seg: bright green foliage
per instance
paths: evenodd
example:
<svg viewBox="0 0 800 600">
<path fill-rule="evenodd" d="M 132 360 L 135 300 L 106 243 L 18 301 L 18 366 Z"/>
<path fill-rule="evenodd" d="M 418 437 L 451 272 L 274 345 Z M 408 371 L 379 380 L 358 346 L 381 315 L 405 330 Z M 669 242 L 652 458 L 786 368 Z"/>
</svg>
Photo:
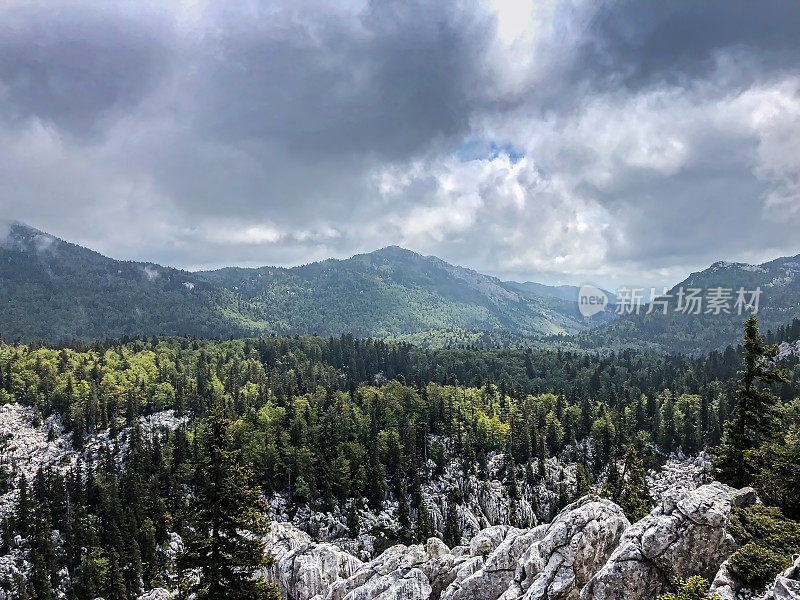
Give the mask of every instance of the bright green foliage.
<svg viewBox="0 0 800 600">
<path fill-rule="evenodd" d="M 190 588 L 198 600 L 271 600 L 279 597 L 277 589 L 260 578 L 253 578 L 254 571 L 270 564 L 271 559 L 266 555 L 264 542 L 257 537 L 268 532 L 267 508 L 257 489 L 252 486 L 252 475 L 249 468 L 240 464 L 238 451 L 233 448 L 231 423 L 217 406 L 202 426 L 196 470 L 200 477 L 187 516 L 186 549 L 180 559 L 183 568 L 200 570 L 200 580 Z"/>
<path fill-rule="evenodd" d="M 740 385 L 737 391 L 738 402 L 731 420 L 725 423 L 723 442 L 716 453 L 715 463 L 723 480 L 737 487 L 745 486 L 751 481 L 757 470 L 753 453 L 766 443 L 774 443 L 780 439 L 781 415 L 779 400 L 765 385 L 789 381 L 783 371 L 774 365 L 778 350 L 776 346 L 767 345 L 759 333 L 756 317 L 749 317 L 745 324 L 744 349 L 745 368 L 740 374 Z"/>
<path fill-rule="evenodd" d="M 410 541 L 430 530 L 419 510 L 421 488 L 447 470 L 460 470 L 459 476 L 484 476 L 490 452 L 507 452 L 509 469 L 501 474 L 510 498 L 521 496 L 535 504 L 530 485 L 544 485 L 565 504 L 577 491 L 542 462 L 552 455 L 584 464 L 587 480 L 597 480 L 613 456 L 614 494 L 634 518 L 643 511 L 640 466 L 626 450 L 631 443 L 646 468 L 655 468 L 665 440 L 669 437 L 674 445 L 706 442 L 730 415 L 740 357 L 735 350 L 703 359 L 658 356 L 627 351 L 612 356 L 516 349 L 471 350 L 467 349 L 428 350 L 345 335 L 338 338 L 303 337 L 208 341 L 179 338 L 154 338 L 54 348 L 0 343 L 0 402 L 19 402 L 33 409 L 35 423 L 59 413 L 77 446 L 110 429 L 108 448 L 99 447 L 99 464 L 72 468 L 66 475 L 46 471 L 31 482 L 1 529 L 7 547 L 20 535 L 21 550 L 36 560 L 36 586 L 46 594 L 47 582 L 66 568 L 71 584 L 103 598 L 135 599 L 150 584 L 177 589 L 179 576 L 160 550 L 173 530 L 190 539 L 180 517 L 190 497 L 204 485 L 203 422 L 215 406 L 222 406 L 230 421 L 230 454 L 253 471 L 253 484 L 266 495 L 278 493 L 319 510 L 344 510 L 355 503 L 375 509 L 403 498 L 404 531 L 371 531 L 385 548 L 400 538 Z M 175 431 L 143 432 L 137 421 L 164 407 L 190 419 Z M 445 536 L 450 546 L 461 542 L 456 509 L 464 500 L 456 489 L 448 490 Z M 782 398 L 800 394 L 800 367 L 787 360 L 792 382 L 781 387 Z M 585 453 L 571 443 L 592 436 L 597 452 Z M 33 515 L 50 513 L 49 525 L 35 530 Z M 57 528 L 65 537 L 54 549 L 48 534 Z M 124 441 L 127 452 L 120 462 L 113 448 Z M 40 495 L 66 488 L 42 506 Z M 780 453 L 792 450 L 788 443 L 775 442 Z"/>
<path fill-rule="evenodd" d="M 730 557 L 730 561 L 742 579 L 755 589 L 761 588 L 768 583 L 780 572 L 792 564 L 792 556 L 800 552 L 800 523 L 787 518 L 776 508 L 759 505 L 754 505 L 745 509 L 733 508 L 729 530 L 736 540 L 742 547 Z"/>
<path fill-rule="evenodd" d="M 719 595 L 708 593 L 709 585 L 708 581 L 700 576 L 693 576 L 686 579 L 680 577 L 676 577 L 673 583 L 676 592 L 663 594 L 658 597 L 658 600 L 720 600 Z"/>
</svg>

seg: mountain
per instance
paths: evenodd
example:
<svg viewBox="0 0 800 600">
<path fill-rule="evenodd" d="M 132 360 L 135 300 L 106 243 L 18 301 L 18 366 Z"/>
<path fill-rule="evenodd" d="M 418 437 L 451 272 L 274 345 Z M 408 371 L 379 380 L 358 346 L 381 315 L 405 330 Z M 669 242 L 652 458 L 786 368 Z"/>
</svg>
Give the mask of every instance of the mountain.
<svg viewBox="0 0 800 600">
<path fill-rule="evenodd" d="M 82 247 L 69 243 L 25 225 L 13 223 L 0 243 L 0 331 L 7 338 L 20 337 L 27 340 L 94 339 L 139 334 L 174 333 L 207 337 L 233 334 L 238 330 L 219 307 L 234 304 L 235 295 L 209 284 L 191 273 L 147 263 L 114 260 Z"/>
<path fill-rule="evenodd" d="M 571 302 L 577 301 L 580 288 L 578 286 L 566 285 L 553 286 L 529 281 L 522 283 L 510 281 L 504 283 L 515 289 L 541 296 L 557 298 Z M 615 304 L 616 300 L 615 294 L 607 290 L 603 290 L 607 296 L 610 304 Z"/>
<path fill-rule="evenodd" d="M 674 353 L 699 354 L 721 349 L 741 341 L 743 321 L 753 312 L 744 310 L 740 315 L 735 304 L 738 290 L 742 288 L 748 292 L 760 288 L 757 316 L 762 332 L 776 331 L 800 316 L 800 256 L 784 257 L 756 265 L 742 263 L 716 262 L 707 269 L 692 274 L 668 292 L 668 313 L 663 315 L 663 305 L 654 305 L 653 314 L 646 315 L 647 306 L 638 314 L 627 314 L 588 333 L 578 334 L 574 339 L 586 348 L 607 348 L 634 347 Z M 678 295 L 681 288 L 685 295 L 691 287 L 702 290 L 703 304 L 699 315 L 677 312 Z M 731 289 L 730 312 L 708 313 L 707 293 L 715 288 Z"/>
<path fill-rule="evenodd" d="M 336 335 L 348 332 L 360 337 L 432 336 L 444 339 L 448 330 L 510 332 L 515 336 L 574 333 L 588 328 L 574 302 L 521 289 L 510 283 L 394 246 L 343 260 L 329 260 L 292 268 L 230 268 L 194 273 L 155 264 L 115 260 L 19 223 L 13 223 L 0 246 L 0 331 L 8 338 L 57 340 L 71 338 L 88 340 L 129 335 L 173 334 L 212 337 L 263 335 L 272 333 Z M 614 316 L 609 314 L 593 321 L 599 323 Z"/>
</svg>

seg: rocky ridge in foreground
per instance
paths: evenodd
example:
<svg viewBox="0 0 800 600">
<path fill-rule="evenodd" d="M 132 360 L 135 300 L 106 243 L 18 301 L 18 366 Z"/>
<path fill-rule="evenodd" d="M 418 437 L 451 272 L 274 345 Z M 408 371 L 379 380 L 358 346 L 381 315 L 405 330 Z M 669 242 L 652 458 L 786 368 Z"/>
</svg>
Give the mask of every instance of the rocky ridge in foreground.
<svg viewBox="0 0 800 600">
<path fill-rule="evenodd" d="M 753 501 L 748 490 L 738 491 L 715 481 L 692 490 L 679 487 L 671 488 L 648 516 L 631 526 L 617 504 L 590 494 L 563 509 L 552 523 L 525 530 L 507 526 L 490 526 L 471 539 L 468 545 L 449 548 L 435 537 L 423 544 L 393 546 L 372 561 L 362 562 L 330 544 L 316 543 L 287 523 L 275 523 L 268 543 L 278 562 L 266 574 L 290 600 L 650 600 L 671 589 L 670 583 L 675 576 L 702 575 L 710 580 L 737 546 L 727 530 L 732 504 Z M 780 594 L 792 589 L 796 572 L 788 572 L 776 586 Z M 799 597 L 773 594 L 769 600 Z"/>
</svg>

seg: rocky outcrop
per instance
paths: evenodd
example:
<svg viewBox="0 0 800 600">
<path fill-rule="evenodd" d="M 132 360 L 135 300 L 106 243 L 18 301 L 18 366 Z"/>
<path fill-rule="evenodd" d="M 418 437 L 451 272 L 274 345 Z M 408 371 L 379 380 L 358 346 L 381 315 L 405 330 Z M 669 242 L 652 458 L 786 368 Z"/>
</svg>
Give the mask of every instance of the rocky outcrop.
<svg viewBox="0 0 800 600">
<path fill-rule="evenodd" d="M 431 459 L 426 465 L 427 472 L 422 488 L 422 497 L 437 535 L 443 535 L 448 511 L 454 508 L 459 529 L 464 540 L 469 540 L 483 530 L 494 525 L 509 525 L 521 528 L 529 528 L 554 518 L 559 499 L 558 486 L 563 485 L 569 488 L 574 480 L 575 465 L 561 462 L 555 458 L 546 459 L 543 466 L 547 474 L 545 481 L 532 485 L 526 481 L 523 467 L 517 466 L 520 496 L 517 500 L 510 497 L 503 480 L 507 478 L 508 459 L 503 453 L 489 453 L 485 472 L 478 473 L 474 468 L 465 473 L 460 460 L 451 460 L 439 475 L 435 475 L 436 465 Z M 277 494 L 268 499 L 273 519 L 290 523 L 318 540 L 332 542 L 366 560 L 375 557 L 369 551 L 382 545 L 377 538 L 384 534 L 390 537 L 397 536 L 400 530 L 397 499 L 387 496 L 380 511 L 375 511 L 359 503 L 358 508 L 361 536 L 355 540 L 349 539 L 347 520 L 350 505 L 323 512 L 310 504 L 294 505 L 285 495 Z M 448 499 L 454 496 L 460 498 L 459 504 L 452 506 Z M 446 439 L 433 437 L 444 444 Z"/>
<path fill-rule="evenodd" d="M 580 588 L 608 558 L 629 523 L 619 507 L 609 501 L 593 497 L 587 497 L 567 507 L 553 523 L 530 529 L 496 526 L 485 529 L 471 540 L 469 546 L 459 546 L 450 550 L 439 539 L 431 538 L 425 545 L 393 546 L 371 562 L 362 564 L 350 577 L 331 584 L 325 596 L 326 600 L 360 600 L 370 598 L 402 598 L 406 600 L 510 600 L 519 598 L 556 599 L 578 598 Z"/>
<path fill-rule="evenodd" d="M 432 568 L 424 563 L 442 560 L 441 547 L 437 544 L 407 546 L 400 544 L 390 548 L 370 563 L 364 564 L 348 578 L 335 583 L 329 588 L 325 598 L 329 600 L 355 600 L 377 598 L 388 600 L 394 598 L 415 598 L 426 599 L 430 597 L 432 589 L 430 582 L 422 567 Z"/>
<path fill-rule="evenodd" d="M 507 528 L 502 539 L 484 559 L 482 555 L 486 552 L 485 536 L 475 536 L 470 545 L 470 553 L 473 558 L 462 567 L 441 596 L 441 600 L 468 600 L 480 597 L 489 600 L 495 600 L 504 593 L 513 579 L 519 559 L 531 544 L 542 538 L 547 527 L 543 525 L 531 530 L 521 530 L 514 528 Z"/>
<path fill-rule="evenodd" d="M 649 600 L 668 589 L 673 578 L 678 575 L 686 577 L 697 574 L 711 580 L 724 560 L 735 550 L 735 541 L 726 531 L 732 502 L 736 489 L 715 482 L 691 491 L 677 489 L 665 494 L 659 506 L 646 517 L 629 528 L 606 564 L 594 575 L 580 593 L 581 600 Z"/>
<path fill-rule="evenodd" d="M 360 560 L 329 543 L 315 543 L 309 535 L 286 523 L 274 523 L 270 524 L 270 531 L 265 540 L 269 552 L 275 559 L 273 566 L 263 570 L 262 574 L 269 580 L 277 584 L 283 596 L 297 600 L 308 600 L 326 593 L 332 583 L 350 577 L 362 564 Z"/>
<path fill-rule="evenodd" d="M 647 475 L 647 487 L 652 501 L 656 506 L 660 503 L 664 495 L 678 487 L 693 490 L 712 480 L 712 474 L 713 470 L 708 453 L 704 452 L 694 457 L 686 457 L 681 454 L 671 454 L 665 464 L 656 470 L 651 470 Z"/>
<path fill-rule="evenodd" d="M 505 600 L 525 599 L 536 600 L 577 599 L 582 587 L 606 561 L 616 547 L 623 533 L 630 524 L 620 507 L 610 501 L 593 496 L 587 496 L 566 507 L 546 529 L 542 538 L 531 545 L 520 558 L 513 582 L 501 598 Z"/>
</svg>

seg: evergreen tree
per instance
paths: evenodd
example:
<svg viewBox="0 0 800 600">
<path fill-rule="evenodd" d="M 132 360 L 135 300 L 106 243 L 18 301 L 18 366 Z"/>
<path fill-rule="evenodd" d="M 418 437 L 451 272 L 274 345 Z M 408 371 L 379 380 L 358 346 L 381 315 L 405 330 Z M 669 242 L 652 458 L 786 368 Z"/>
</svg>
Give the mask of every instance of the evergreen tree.
<svg viewBox="0 0 800 600">
<path fill-rule="evenodd" d="M 778 442 L 781 424 L 779 400 L 765 385 L 789 381 L 783 371 L 775 366 L 778 347 L 766 345 L 759 333 L 756 317 L 749 317 L 745 323 L 744 348 L 744 369 L 740 373 L 740 384 L 737 390 L 737 403 L 731 419 L 725 423 L 722 443 L 715 453 L 714 461 L 722 480 L 737 487 L 749 484 L 756 473 L 754 452 L 764 444 Z"/>
<path fill-rule="evenodd" d="M 624 467 L 621 479 L 621 490 L 617 498 L 618 504 L 631 522 L 636 522 L 648 514 L 650 510 L 650 505 L 647 499 L 648 495 L 645 477 L 645 471 L 643 463 L 634 445 L 630 444 L 627 448 L 624 460 Z"/>
<path fill-rule="evenodd" d="M 349 536 L 354 539 L 358 537 L 360 533 L 360 518 L 358 510 L 358 505 L 356 502 L 352 502 L 348 510 L 347 517 L 347 524 Z"/>
<path fill-rule="evenodd" d="M 435 536 L 436 533 L 434 529 L 430 514 L 423 499 L 420 499 L 417 508 L 417 516 L 415 530 L 416 538 L 417 542 L 425 542 L 429 538 Z"/>
<path fill-rule="evenodd" d="M 240 464 L 238 452 L 233 449 L 230 423 L 220 407 L 215 407 L 198 433 L 200 437 L 197 471 L 201 474 L 199 485 L 191 501 L 187 517 L 188 522 L 185 553 L 180 557 L 183 568 L 199 568 L 200 578 L 191 589 L 199 600 L 263 600 L 279 598 L 277 588 L 261 579 L 253 577 L 253 572 L 269 564 L 270 560 L 265 553 L 264 544 L 257 536 L 267 533 L 266 506 L 258 491 L 252 484 L 252 472 Z"/>
<path fill-rule="evenodd" d="M 575 499 L 579 499 L 591 492 L 591 487 L 589 483 L 585 468 L 582 463 L 579 462 L 576 467 L 576 471 L 575 476 L 576 480 L 575 489 Z"/>
<path fill-rule="evenodd" d="M 401 493 L 400 495 L 398 507 L 398 519 L 399 527 L 398 538 L 401 543 L 407 544 L 411 542 L 412 538 L 409 503 L 405 493 Z"/>
<path fill-rule="evenodd" d="M 444 541 L 451 549 L 461 543 L 461 534 L 458 521 L 458 513 L 456 504 L 453 502 L 449 502 L 446 514 L 444 530 L 443 535 Z"/>
</svg>

